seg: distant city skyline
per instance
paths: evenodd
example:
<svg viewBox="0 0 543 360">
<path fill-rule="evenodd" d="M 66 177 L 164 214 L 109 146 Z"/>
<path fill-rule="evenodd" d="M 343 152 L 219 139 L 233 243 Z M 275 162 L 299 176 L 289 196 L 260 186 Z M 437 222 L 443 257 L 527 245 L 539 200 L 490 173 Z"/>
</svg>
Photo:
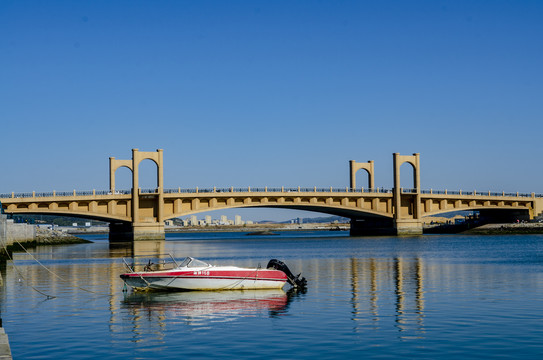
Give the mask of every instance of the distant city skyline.
<svg viewBox="0 0 543 360">
<path fill-rule="evenodd" d="M 257 222 L 268 221 L 283 222 L 296 221 L 300 221 L 300 219 L 308 218 L 331 217 L 335 217 L 332 215 L 315 212 L 286 209 L 279 209 L 281 210 L 270 208 L 236 208 L 234 209 L 227 209 L 204 212 L 182 216 L 178 219 L 186 220 L 194 216 L 199 220 L 207 220 L 208 218 L 214 221 L 216 220 L 220 220 L 224 217 L 230 220 L 235 220 L 236 217 L 240 217 L 240 220 L 245 221 Z"/>
<path fill-rule="evenodd" d="M 274 221 L 278 222 L 289 221 L 293 219 L 310 217 L 329 216 L 331 215 L 314 212 L 296 210 L 267 208 L 256 207 L 254 208 L 240 208 L 219 210 L 204 212 L 182 216 L 180 218 L 182 219 L 189 218 L 194 215 L 199 219 L 203 219 L 207 216 L 211 216 L 213 219 L 217 219 L 224 215 L 230 219 L 233 219 L 237 214 L 244 220 L 248 220 L 256 222 L 267 221 Z"/>
<path fill-rule="evenodd" d="M 441 1 L 284 1 L 188 2 L 114 1 L 18 1 L 0 2 L 0 114 L 2 154 L 0 162 L 0 193 L 41 191 L 104 190 L 108 188 L 108 158 L 129 159 L 132 147 L 145 151 L 164 149 L 164 188 L 261 187 L 345 187 L 349 185 L 348 160 L 375 161 L 375 182 L 378 187 L 393 188 L 392 153 L 421 153 L 421 188 L 543 193 L 543 167 L 541 163 L 543 64 L 543 1 Z M 256 221 L 318 216 L 275 209 L 243 209 L 242 217 Z M 142 162 L 140 187 L 153 188 L 155 168 L 150 161 Z M 117 189 L 130 189 L 130 170 L 117 170 Z M 401 182 L 409 188 L 411 180 L 409 165 L 403 165 Z M 368 186 L 361 171 L 358 186 Z"/>
</svg>

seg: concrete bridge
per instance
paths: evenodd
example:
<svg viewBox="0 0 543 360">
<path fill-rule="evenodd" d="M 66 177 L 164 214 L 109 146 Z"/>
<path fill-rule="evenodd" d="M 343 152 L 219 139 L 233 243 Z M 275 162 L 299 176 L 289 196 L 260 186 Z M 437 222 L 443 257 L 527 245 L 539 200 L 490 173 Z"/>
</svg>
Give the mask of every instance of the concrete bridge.
<svg viewBox="0 0 543 360">
<path fill-rule="evenodd" d="M 157 240 L 164 239 L 164 220 L 205 211 L 246 207 L 273 207 L 313 211 L 351 218 L 351 235 L 395 234 L 399 235 L 422 234 L 423 217 L 461 210 L 475 210 L 490 221 L 501 222 L 532 219 L 543 212 L 543 195 L 531 194 L 421 190 L 420 185 L 420 154 L 406 156 L 394 153 L 394 186 L 393 190 L 374 188 L 374 162 L 364 163 L 350 161 L 350 186 L 343 188 L 267 188 L 253 188 L 163 189 L 163 151 L 143 152 L 133 149 L 131 160 L 118 160 L 110 157 L 110 189 L 106 191 L 84 191 L 0 194 L 0 200 L 4 212 L 10 214 L 54 214 L 110 221 L 110 241 Z M 139 184 L 139 163 L 146 159 L 154 161 L 157 166 L 157 187 L 153 189 L 140 189 Z M 128 167 L 132 172 L 132 190 L 116 190 L 115 185 L 115 171 L 121 167 Z M 400 166 L 408 162 L 413 168 L 413 189 L 400 188 Z M 370 189 L 356 188 L 356 175 L 359 170 L 367 171 Z"/>
</svg>

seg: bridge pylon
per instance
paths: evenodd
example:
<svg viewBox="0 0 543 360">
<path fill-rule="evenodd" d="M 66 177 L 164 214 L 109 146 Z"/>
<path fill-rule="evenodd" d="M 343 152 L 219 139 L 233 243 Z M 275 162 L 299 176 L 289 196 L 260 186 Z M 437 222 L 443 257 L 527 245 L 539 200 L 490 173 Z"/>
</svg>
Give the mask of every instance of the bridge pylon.
<svg viewBox="0 0 543 360">
<path fill-rule="evenodd" d="M 420 154 L 416 153 L 410 156 L 393 153 L 394 178 L 393 201 L 394 206 L 393 217 L 395 231 L 397 235 L 419 235 L 423 233 L 422 208 L 420 178 Z M 404 190 L 401 188 L 400 175 L 400 167 L 405 163 L 409 163 L 413 168 L 413 189 L 408 189 Z"/>
<path fill-rule="evenodd" d="M 391 218 L 366 216 L 363 218 L 351 218 L 351 235 L 418 235 L 423 233 L 421 189 L 420 184 L 420 154 L 416 153 L 408 156 L 395 153 L 393 155 L 394 177 L 394 187 L 392 193 L 392 199 L 389 210 L 392 214 Z M 367 171 L 369 176 L 369 185 L 372 189 L 374 185 L 374 164 L 372 160 L 366 163 L 360 163 L 350 160 L 350 183 L 351 189 L 356 189 L 356 179 L 355 175 L 358 170 L 363 169 Z M 413 168 L 413 189 L 401 189 L 400 168 L 404 163 L 409 163 Z"/>
<path fill-rule="evenodd" d="M 361 163 L 354 160 L 350 160 L 349 164 L 350 164 L 350 189 L 356 189 L 356 174 L 358 170 L 366 170 L 368 174 L 368 183 L 369 189 L 373 189 L 375 187 L 374 176 L 374 161 L 369 161 L 366 163 Z"/>
<path fill-rule="evenodd" d="M 163 157 L 163 150 L 158 148 L 156 152 L 142 152 L 136 148 L 132 150 L 132 160 L 118 160 L 110 156 L 110 192 L 115 195 L 115 173 L 118 168 L 125 167 L 132 171 L 131 208 L 131 222 L 110 222 L 110 228 L 109 241 L 116 241 L 153 240 L 165 240 L 164 220 Z M 146 159 L 152 160 L 157 166 L 157 186 L 154 192 L 142 193 L 139 187 L 139 164 Z"/>
</svg>

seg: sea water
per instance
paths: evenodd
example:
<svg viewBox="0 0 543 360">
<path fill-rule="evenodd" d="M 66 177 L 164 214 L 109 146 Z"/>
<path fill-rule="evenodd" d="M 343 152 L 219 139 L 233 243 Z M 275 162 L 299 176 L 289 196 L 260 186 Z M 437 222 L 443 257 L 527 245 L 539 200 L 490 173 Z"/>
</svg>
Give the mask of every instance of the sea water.
<svg viewBox="0 0 543 360">
<path fill-rule="evenodd" d="M 7 262 L 2 272 L 0 307 L 3 325 L 8 336 L 14 359 L 150 359 L 250 359 L 273 358 L 291 359 L 420 358 L 543 358 L 543 235 L 487 236 L 349 237 L 345 232 L 282 232 L 276 236 L 248 236 L 244 233 L 191 233 L 167 234 L 166 242 L 129 246 L 110 245 L 103 235 L 87 236 L 93 243 L 61 246 L 45 246 L 14 254 L 14 260 Z M 306 290 L 261 291 L 154 293 L 125 292 L 119 275 L 125 271 L 123 257 L 131 257 L 135 252 L 139 254 L 158 252 L 170 253 L 177 258 L 192 256 L 216 265 L 263 266 L 272 258 L 284 261 L 295 274 L 302 273 L 309 283 Z"/>
</svg>

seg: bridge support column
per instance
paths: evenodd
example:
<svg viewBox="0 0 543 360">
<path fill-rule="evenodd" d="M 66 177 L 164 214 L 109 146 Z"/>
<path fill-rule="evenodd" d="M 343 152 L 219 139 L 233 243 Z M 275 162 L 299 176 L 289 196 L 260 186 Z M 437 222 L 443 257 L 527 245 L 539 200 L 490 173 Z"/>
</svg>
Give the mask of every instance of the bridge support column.
<svg viewBox="0 0 543 360">
<path fill-rule="evenodd" d="M 408 220 L 394 220 L 394 229 L 396 235 L 423 235 L 423 222 L 418 219 L 410 219 Z"/>
<path fill-rule="evenodd" d="M 122 242 L 145 241 L 165 240 L 164 224 L 152 223 L 147 224 L 145 223 L 134 224 L 122 222 L 117 223 L 110 223 L 109 228 L 109 242 Z"/>
<path fill-rule="evenodd" d="M 111 194 L 115 194 L 115 173 L 118 168 L 123 167 L 129 168 L 132 172 L 132 180 L 131 223 L 125 222 L 114 223 L 110 224 L 110 241 L 165 240 L 164 223 L 164 205 L 163 174 L 163 150 L 158 148 L 156 152 L 142 152 L 135 148 L 132 151 L 132 160 L 116 160 L 114 157 L 110 157 L 110 188 Z M 139 186 L 139 166 L 142 161 L 147 159 L 153 161 L 157 166 L 157 188 L 154 194 L 146 194 L 142 196 Z M 153 198 L 154 202 L 148 199 Z"/>
<path fill-rule="evenodd" d="M 350 236 L 374 236 L 391 235 L 395 235 L 395 230 L 394 225 L 392 219 L 386 219 L 366 218 L 364 219 L 351 219 L 350 226 Z"/>
<path fill-rule="evenodd" d="M 111 222 L 109 225 L 109 242 L 129 242 L 133 241 L 133 232 L 131 223 L 123 222 Z"/>
<path fill-rule="evenodd" d="M 148 223 L 150 224 L 142 223 L 137 224 L 133 224 L 133 241 L 154 240 L 165 240 L 165 236 L 164 223 Z"/>
<path fill-rule="evenodd" d="M 420 235 L 423 233 L 422 210 L 420 187 L 420 154 L 416 153 L 411 156 L 404 156 L 397 153 L 393 153 L 394 173 L 394 187 L 393 192 L 394 214 L 394 226 L 396 235 Z M 413 168 L 413 188 L 403 193 L 400 180 L 400 166 L 405 163 L 409 163 Z"/>
</svg>

